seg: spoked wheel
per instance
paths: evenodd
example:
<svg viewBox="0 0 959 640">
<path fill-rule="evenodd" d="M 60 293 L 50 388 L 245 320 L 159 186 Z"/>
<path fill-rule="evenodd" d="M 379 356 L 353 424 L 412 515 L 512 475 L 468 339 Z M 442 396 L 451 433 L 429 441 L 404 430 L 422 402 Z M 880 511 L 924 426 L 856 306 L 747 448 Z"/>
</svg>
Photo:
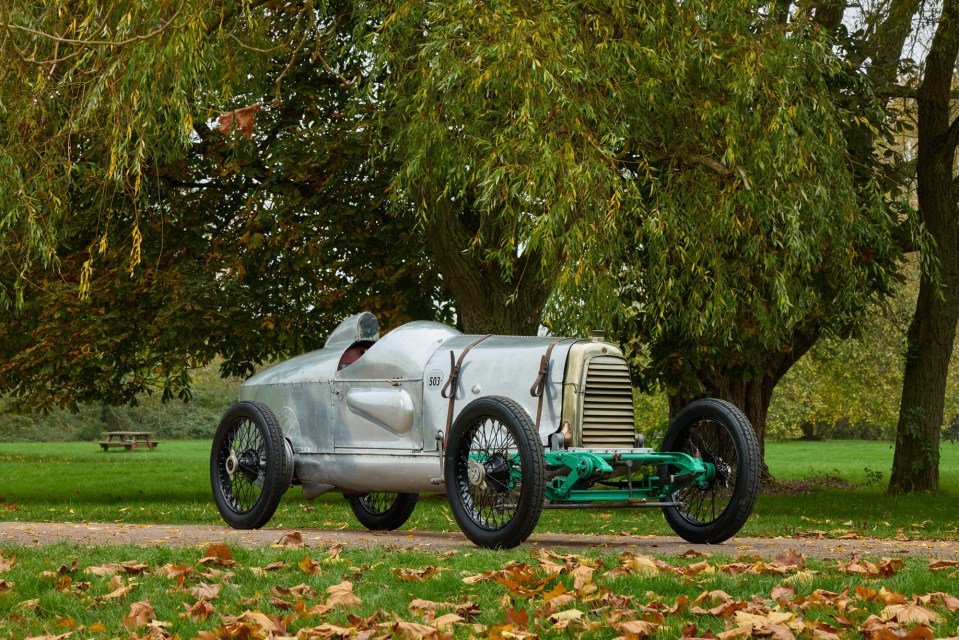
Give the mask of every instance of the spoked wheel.
<svg viewBox="0 0 959 640">
<path fill-rule="evenodd" d="M 213 440 L 210 467 L 211 484 L 216 505 L 223 519 L 233 528 L 242 529 L 259 528 L 266 524 L 275 512 L 282 496 L 290 485 L 293 474 L 293 457 L 276 418 L 270 409 L 262 403 L 241 401 L 231 406 L 221 420 Z"/>
<path fill-rule="evenodd" d="M 672 498 L 683 503 L 683 507 L 667 507 L 663 509 L 666 520 L 677 534 L 691 543 L 719 543 L 735 535 L 745 523 L 751 513 L 760 488 L 761 463 L 758 442 L 754 431 L 747 418 L 731 403 L 714 399 L 706 399 L 693 402 L 682 410 L 672 421 L 663 440 L 662 451 L 682 452 L 699 457 L 716 468 L 715 477 L 702 487 L 690 485 L 674 493 Z M 664 473 L 676 473 L 666 466 Z"/>
<path fill-rule="evenodd" d="M 412 493 L 399 493 L 378 492 L 347 496 L 350 506 L 358 521 L 370 530 L 394 530 L 402 526 L 412 514 L 418 500 L 418 494 Z"/>
<path fill-rule="evenodd" d="M 545 486 L 545 465 L 542 445 L 531 419 L 519 405 L 507 398 L 492 396 L 475 400 L 465 407 L 451 428 L 446 450 L 445 467 L 445 483 L 451 510 L 462 531 L 473 543 L 486 548 L 512 548 L 526 540 L 536 526 L 544 504 Z"/>
</svg>

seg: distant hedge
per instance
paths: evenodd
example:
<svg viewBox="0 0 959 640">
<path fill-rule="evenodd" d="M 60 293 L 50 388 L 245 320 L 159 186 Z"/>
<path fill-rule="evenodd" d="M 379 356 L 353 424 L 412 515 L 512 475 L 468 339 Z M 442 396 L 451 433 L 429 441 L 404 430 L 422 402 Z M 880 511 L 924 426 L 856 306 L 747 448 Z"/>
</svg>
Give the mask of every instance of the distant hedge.
<svg viewBox="0 0 959 640">
<path fill-rule="evenodd" d="M 19 414 L 11 411 L 9 402 L 0 397 L 0 442 L 18 442 L 91 441 L 100 439 L 102 431 L 117 430 L 152 431 L 157 439 L 198 439 L 211 438 L 224 411 L 236 398 L 240 380 L 219 378 L 216 365 L 197 370 L 192 402 L 184 402 L 175 400 L 163 403 L 159 394 L 142 397 L 137 406 L 114 407 L 100 404 L 81 404 L 78 413 L 56 410 L 46 414 Z"/>
</svg>

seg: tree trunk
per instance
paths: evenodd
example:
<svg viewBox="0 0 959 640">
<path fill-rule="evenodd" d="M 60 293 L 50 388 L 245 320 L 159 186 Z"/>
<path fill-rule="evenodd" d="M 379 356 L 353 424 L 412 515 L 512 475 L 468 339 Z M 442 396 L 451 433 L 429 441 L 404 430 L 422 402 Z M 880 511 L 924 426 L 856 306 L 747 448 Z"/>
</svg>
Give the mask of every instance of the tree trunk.
<svg viewBox="0 0 959 640">
<path fill-rule="evenodd" d="M 425 226 L 429 251 L 432 259 L 442 277 L 444 285 L 454 298 L 460 327 L 467 333 L 492 333 L 502 335 L 535 335 L 539 329 L 542 310 L 552 289 L 539 255 L 530 251 L 515 257 L 507 268 L 489 258 L 483 240 L 492 248 L 500 241 L 494 221 L 483 221 L 474 209 L 452 202 L 440 203 Z"/>
<path fill-rule="evenodd" d="M 943 421 L 946 381 L 959 312 L 959 298 L 954 294 L 945 296 L 930 276 L 923 274 L 916 310 L 908 331 L 906 364 L 893 464 L 889 487 L 889 493 L 907 493 L 937 490 L 939 483 L 939 450 L 941 429 Z"/>
<path fill-rule="evenodd" d="M 742 369 L 701 372 L 698 376 L 705 389 L 705 395 L 728 401 L 738 407 L 750 421 L 757 435 L 762 459 L 762 476 L 765 481 L 773 478 L 765 461 L 765 440 L 768 412 L 775 387 L 792 366 L 813 346 L 818 337 L 797 331 L 789 348 L 781 351 L 768 351 L 761 354 L 756 360 L 754 369 L 759 375 L 744 377 Z M 674 416 L 694 398 L 670 394 L 669 400 L 670 415 Z"/>
<path fill-rule="evenodd" d="M 959 0 L 946 0 L 926 63 L 926 72 L 917 94 L 918 129 L 917 182 L 920 220 L 932 241 L 926 250 L 933 252 L 938 271 L 934 274 L 922 273 L 916 309 L 908 334 L 905 373 L 889 493 L 899 493 L 937 490 L 939 481 L 939 450 L 947 375 L 959 318 L 959 214 L 953 194 L 953 178 L 956 148 L 959 137 L 959 120 L 950 123 L 950 90 L 959 47 Z"/>
</svg>

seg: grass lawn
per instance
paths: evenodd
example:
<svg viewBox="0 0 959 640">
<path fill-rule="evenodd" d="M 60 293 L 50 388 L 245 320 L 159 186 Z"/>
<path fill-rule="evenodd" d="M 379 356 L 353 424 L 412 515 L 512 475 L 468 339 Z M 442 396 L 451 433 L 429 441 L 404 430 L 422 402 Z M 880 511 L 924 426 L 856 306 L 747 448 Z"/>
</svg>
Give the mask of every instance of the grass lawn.
<svg viewBox="0 0 959 640">
<path fill-rule="evenodd" d="M 95 443 L 0 443 L 0 516 L 7 520 L 34 521 L 82 521 L 185 524 L 222 522 L 212 502 L 208 481 L 209 442 L 203 441 L 165 441 L 155 451 L 102 452 Z M 838 441 L 814 443 L 767 443 L 767 460 L 773 474 L 793 490 L 797 484 L 805 493 L 765 492 L 741 535 L 764 536 L 799 535 L 897 537 L 959 539 L 959 445 L 947 442 L 942 446 L 941 494 L 892 497 L 884 493 L 892 458 L 891 444 L 880 442 Z M 536 531 L 543 532 L 673 535 L 658 510 L 545 510 Z M 326 495 L 312 502 L 304 500 L 296 486 L 287 493 L 269 527 L 360 528 L 340 494 Z M 457 530 L 442 496 L 424 497 L 406 528 Z"/>
<path fill-rule="evenodd" d="M 801 442 L 767 443 L 767 462 L 773 475 L 784 482 L 821 481 L 821 486 L 803 495 L 768 494 L 761 496 L 750 525 L 762 519 L 762 535 L 790 535 L 806 532 L 825 532 L 830 537 L 855 534 L 871 537 L 894 537 L 959 539 L 959 448 L 958 443 L 946 442 L 941 446 L 940 493 L 926 495 L 890 496 L 886 493 L 894 451 L 892 443 L 865 441 L 832 441 L 828 442 Z M 857 486 L 849 487 L 833 483 L 834 478 Z"/>
<path fill-rule="evenodd" d="M 502 552 L 470 548 L 440 553 L 359 549 L 90 547 L 0 547 L 0 638 L 50 637 L 215 638 L 299 637 L 496 638 L 646 638 L 708 637 L 728 631 L 732 637 L 818 638 L 822 640 L 894 638 L 909 632 L 909 640 L 955 637 L 959 622 L 959 601 L 952 596 L 959 567 L 922 558 L 885 562 L 875 558 L 829 562 L 798 557 L 763 560 L 716 555 L 666 559 L 591 551 L 582 555 L 561 555 L 524 548 Z M 167 441 L 155 451 L 102 453 L 94 443 L 0 445 L 0 511 L 7 520 L 101 521 L 175 523 L 220 522 L 207 486 L 208 442 Z M 784 481 L 807 483 L 808 478 L 830 478 L 800 494 L 764 494 L 743 535 L 864 535 L 957 538 L 959 447 L 943 445 L 943 494 L 905 498 L 885 496 L 875 470 L 887 474 L 892 452 L 884 442 L 769 443 L 768 460 L 774 474 Z M 537 531 L 671 534 L 658 511 L 545 511 Z M 343 499 L 332 495 L 307 503 L 296 488 L 288 492 L 270 527 L 358 527 Z M 420 504 L 408 528 L 455 529 L 444 500 L 432 497 Z"/>
<path fill-rule="evenodd" d="M 913 630 L 912 640 L 953 637 L 959 620 L 959 601 L 945 594 L 954 590 L 956 566 L 934 571 L 926 558 L 892 562 L 822 562 L 795 556 L 760 561 L 708 556 L 664 560 L 634 553 L 566 555 L 534 550 L 497 552 L 475 549 L 436 553 L 338 549 L 256 549 L 77 548 L 62 546 L 0 549 L 0 638 L 48 637 L 97 638 L 191 638 L 338 637 L 429 638 L 475 637 L 490 638 L 646 638 L 711 637 L 728 630 L 736 637 L 815 638 L 898 638 L 898 630 Z M 885 629 L 884 635 L 863 632 L 867 629 Z"/>
</svg>

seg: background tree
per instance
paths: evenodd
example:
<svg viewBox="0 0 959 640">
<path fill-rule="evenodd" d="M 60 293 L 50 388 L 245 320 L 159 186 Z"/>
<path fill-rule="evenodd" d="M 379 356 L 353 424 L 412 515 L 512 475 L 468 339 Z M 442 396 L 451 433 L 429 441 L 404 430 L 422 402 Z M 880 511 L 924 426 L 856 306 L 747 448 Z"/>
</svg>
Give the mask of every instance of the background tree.
<svg viewBox="0 0 959 640">
<path fill-rule="evenodd" d="M 916 171 L 919 221 L 931 240 L 923 250 L 936 267 L 923 272 L 915 312 L 909 329 L 905 363 L 905 375 L 897 432 L 896 448 L 889 488 L 892 493 L 937 490 L 939 483 L 939 448 L 950 357 L 954 346 L 959 312 L 959 211 L 956 198 L 956 150 L 959 143 L 959 118 L 953 118 L 951 107 L 952 89 L 959 49 L 959 2 L 944 0 L 916 96 L 918 112 L 918 152 Z"/>
<path fill-rule="evenodd" d="M 899 114 L 900 122 L 911 119 L 911 113 L 918 111 L 917 157 L 886 164 L 901 186 L 916 185 L 917 200 L 906 219 L 903 247 L 920 253 L 924 267 L 916 305 L 907 339 L 904 378 L 897 430 L 896 453 L 888 490 L 893 493 L 935 490 L 938 486 L 938 456 L 950 357 L 955 339 L 956 322 L 959 317 L 959 258 L 956 253 L 958 214 L 952 188 L 956 146 L 955 123 L 950 121 L 951 88 L 956 64 L 956 7 L 950 2 L 911 0 L 882 0 L 864 5 L 853 3 L 822 3 L 825 26 L 834 30 L 846 47 L 846 58 L 867 78 L 875 93 L 887 100 L 903 97 L 905 108 Z M 861 129 L 855 155 L 881 142 L 873 132 Z M 845 23 L 858 18 L 863 28 L 849 35 Z"/>
<path fill-rule="evenodd" d="M 608 324 L 635 352 L 646 352 L 645 382 L 665 385 L 676 401 L 707 392 L 743 405 L 762 435 L 770 396 L 778 380 L 820 335 L 852 331 L 864 302 L 886 290 L 898 255 L 890 239 L 896 212 L 886 200 L 902 177 L 878 159 L 888 125 L 886 96 L 902 95 L 898 73 L 917 9 L 938 5 L 896 0 L 864 7 L 861 30 L 851 32 L 844 3 L 535 3 L 384 3 L 252 1 L 212 6 L 200 0 L 130 4 L 116 0 L 51 8 L 28 3 L 0 3 L 0 49 L 4 58 L 0 198 L 12 204 L 0 222 L 4 238 L 0 301 L 23 310 L 8 326 L 0 388 L 37 404 L 103 394 L 119 402 L 156 383 L 173 394 L 185 387 L 188 367 L 223 351 L 228 372 L 245 373 L 260 359 L 316 345 L 336 315 L 361 304 L 399 309 L 394 320 L 431 313 L 449 286 L 467 331 L 533 332 L 555 284 L 563 301 L 545 320 L 557 330 Z M 252 138 L 226 140 L 204 124 L 220 112 L 263 103 Z M 101 319 L 96 331 L 78 320 L 84 313 Z"/>
<path fill-rule="evenodd" d="M 322 16 L 311 6 L 291 10 L 285 3 L 260 2 L 256 9 L 241 3 L 214 10 L 204 3 L 144 7 L 142 16 L 122 3 L 78 5 L 62 12 L 28 12 L 32 5 L 5 10 L 4 54 L 15 70 L 4 77 L 5 112 L 9 172 L 2 177 L 7 193 L 37 194 L 8 212 L 0 277 L 9 295 L 5 321 L 0 324 L 0 391 L 18 396 L 21 405 L 37 408 L 95 398 L 115 403 L 134 401 L 137 394 L 159 386 L 167 395 L 188 392 L 190 370 L 222 354 L 224 372 L 246 376 L 259 361 L 318 347 L 338 320 L 362 306 L 379 313 L 387 328 L 414 317 L 430 317 L 443 297 L 410 220 L 384 206 L 388 172 L 370 166 L 371 131 L 360 114 L 349 116 L 350 79 L 363 62 L 339 47 L 353 27 L 341 5 Z M 230 138 L 206 123 L 224 107 L 255 104 L 269 98 L 249 139 L 236 131 Z M 176 14 L 151 31 L 145 16 L 164 15 L 164 10 Z M 30 259 L 38 246 L 58 270 Z M 336 70 L 324 58 L 337 51 Z M 182 56 L 208 61 L 183 64 Z M 19 295 L 19 312 L 8 306 Z M 34 85 L 22 81 L 41 72 Z"/>
<path fill-rule="evenodd" d="M 885 289 L 898 254 L 890 239 L 892 222 L 877 176 L 857 180 L 842 121 L 853 118 L 867 126 L 882 118 L 881 110 L 849 112 L 836 95 L 856 84 L 815 22 L 799 20 L 782 25 L 761 4 L 723 3 L 466 3 L 392 4 L 376 40 L 381 61 L 394 72 L 384 83 L 394 148 L 404 156 L 393 194 L 411 199 L 425 220 L 448 217 L 447 201 L 480 210 L 482 222 L 474 238 L 481 244 L 495 228 L 498 242 L 483 245 L 490 256 L 509 266 L 521 252 L 546 262 L 562 289 L 546 321 L 553 329 L 580 332 L 588 326 L 608 326 L 637 350 L 651 344 L 644 379 L 666 384 L 679 403 L 703 393 L 730 399 L 743 408 L 762 436 L 770 397 L 776 382 L 822 333 L 849 327 L 864 302 Z"/>
</svg>

